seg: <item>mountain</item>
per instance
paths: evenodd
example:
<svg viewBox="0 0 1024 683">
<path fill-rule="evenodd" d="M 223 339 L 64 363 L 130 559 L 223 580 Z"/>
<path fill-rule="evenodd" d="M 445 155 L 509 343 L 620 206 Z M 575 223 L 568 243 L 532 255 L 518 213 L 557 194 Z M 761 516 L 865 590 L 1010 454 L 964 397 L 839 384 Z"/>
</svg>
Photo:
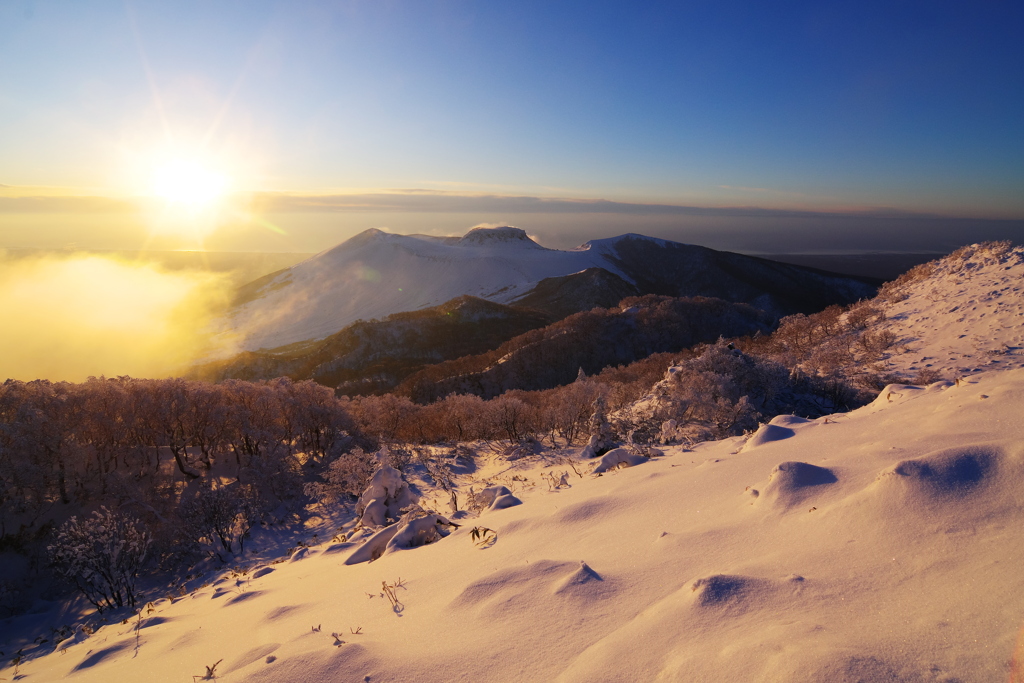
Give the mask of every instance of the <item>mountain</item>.
<svg viewBox="0 0 1024 683">
<path fill-rule="evenodd" d="M 559 320 L 572 314 L 597 308 L 610 308 L 616 306 L 623 298 L 640 295 L 640 290 L 629 282 L 609 271 L 602 268 L 593 267 L 570 275 L 546 278 L 540 281 L 532 290 L 515 301 L 515 305 L 545 311 Z"/>
<path fill-rule="evenodd" d="M 460 238 L 390 234 L 376 229 L 365 231 L 332 249 L 243 287 L 218 330 L 234 338 L 243 350 L 269 349 L 328 337 L 358 320 L 381 319 L 392 313 L 430 308 L 466 294 L 506 305 L 525 301 L 532 306 L 547 301 L 548 311 L 583 310 L 588 303 L 609 304 L 618 293 L 715 297 L 754 305 L 774 316 L 818 310 L 832 303 L 848 303 L 874 294 L 876 281 L 852 277 L 633 234 L 588 242 L 573 250 L 548 249 L 536 243 L 520 228 L 475 228 Z M 588 270 L 589 276 L 559 280 Z"/>
<path fill-rule="evenodd" d="M 345 393 L 370 393 L 389 390 L 410 374 L 425 366 L 485 352 L 520 334 L 552 323 L 557 318 L 539 309 L 505 305 L 466 295 L 458 297 L 441 305 L 411 312 L 395 313 L 379 321 L 359 321 L 322 340 L 296 344 L 269 351 L 248 351 L 229 358 L 202 364 L 193 369 L 191 376 L 214 381 L 227 378 L 253 380 L 285 376 L 295 379 L 311 379 L 328 386 L 341 387 Z"/>
<path fill-rule="evenodd" d="M 488 352 L 426 367 L 410 375 L 395 389 L 395 393 L 407 395 L 417 402 L 428 403 L 453 393 L 469 393 L 491 398 L 511 389 L 542 390 L 573 382 L 581 368 L 587 375 L 599 373 L 604 367 L 628 364 L 656 353 L 676 352 L 702 342 L 710 342 L 722 336 L 733 337 L 770 333 L 773 321 L 769 315 L 750 305 L 703 297 L 674 297 L 647 295 L 623 299 L 619 307 L 594 309 L 577 313 L 549 326 L 524 333 Z"/>
</svg>

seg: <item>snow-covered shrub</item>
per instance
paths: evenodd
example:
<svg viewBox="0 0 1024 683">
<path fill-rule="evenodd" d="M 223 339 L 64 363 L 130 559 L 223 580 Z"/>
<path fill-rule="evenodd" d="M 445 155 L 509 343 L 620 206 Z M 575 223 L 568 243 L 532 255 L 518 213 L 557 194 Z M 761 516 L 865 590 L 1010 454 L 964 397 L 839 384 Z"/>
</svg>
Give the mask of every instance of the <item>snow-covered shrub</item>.
<svg viewBox="0 0 1024 683">
<path fill-rule="evenodd" d="M 380 396 L 364 396 L 354 397 L 344 403 L 347 410 L 352 416 L 361 431 L 384 441 L 393 441 L 403 436 L 403 426 L 408 422 L 411 415 L 417 410 L 417 406 L 407 397 L 388 393 Z"/>
<path fill-rule="evenodd" d="M 878 322 L 885 319 L 885 314 L 883 310 L 866 302 L 864 302 L 851 307 L 847 314 L 846 319 L 847 324 L 854 330 L 865 330 L 874 322 Z"/>
<path fill-rule="evenodd" d="M 208 541 L 213 547 L 213 551 L 222 562 L 232 555 L 236 545 L 239 552 L 244 552 L 244 542 L 253 526 L 260 521 L 260 507 L 256 495 L 250 487 L 237 484 L 217 489 L 203 488 L 190 500 L 183 503 L 179 511 L 182 532 L 186 539 L 193 542 Z"/>
<path fill-rule="evenodd" d="M 400 472 L 389 464 L 390 456 L 388 449 L 384 448 L 376 456 L 380 464 L 357 503 L 356 511 L 362 526 L 383 526 L 391 519 L 396 519 L 402 514 L 402 510 L 414 504 L 415 497 Z"/>
<path fill-rule="evenodd" d="M 552 428 L 570 444 L 576 441 L 578 437 L 584 435 L 593 412 L 596 399 L 606 388 L 584 376 L 571 384 L 567 385 L 552 393 L 547 407 L 551 414 Z"/>
<path fill-rule="evenodd" d="M 453 525 L 448 519 L 435 513 L 428 513 L 417 505 L 411 505 L 407 511 L 393 524 L 377 532 L 371 536 L 345 560 L 344 564 L 349 565 L 376 560 L 382 556 L 396 551 L 418 547 L 437 541 L 449 534 Z"/>
<path fill-rule="evenodd" d="M 323 481 L 307 483 L 304 488 L 305 494 L 325 505 L 334 505 L 348 496 L 358 496 L 367 486 L 376 463 L 372 456 L 365 453 L 362 449 L 358 447 L 329 463 L 321 475 Z"/>
<path fill-rule="evenodd" d="M 777 413 L 794 404 L 807 381 L 794 377 L 781 365 L 772 361 L 743 353 L 731 344 L 721 341 L 705 348 L 700 355 L 669 368 L 664 380 L 655 385 L 650 395 L 615 416 L 622 430 L 627 428 L 648 441 L 659 440 L 663 443 L 678 441 L 699 441 L 739 434 L 756 427 L 758 417 L 763 413 Z"/>
<path fill-rule="evenodd" d="M 520 442 L 535 435 L 537 418 L 534 408 L 510 391 L 495 398 L 488 402 L 488 413 L 500 432 L 512 443 Z"/>
<path fill-rule="evenodd" d="M 507 460 L 512 461 L 538 454 L 543 451 L 543 446 L 539 441 L 532 437 L 527 437 L 522 440 L 512 444 L 503 450 L 502 454 Z"/>
<path fill-rule="evenodd" d="M 590 420 L 590 440 L 581 453 L 582 458 L 593 458 L 601 455 L 614 447 L 612 427 L 607 417 L 605 400 L 603 395 L 599 394 L 595 399 L 593 405 L 594 410 Z"/>
<path fill-rule="evenodd" d="M 59 576 L 75 585 L 98 610 L 135 606 L 139 597 L 136 587 L 136 580 L 150 545 L 151 537 L 138 520 L 103 507 L 87 518 L 71 517 L 58 531 L 54 542 L 48 547 L 51 563 Z"/>
<path fill-rule="evenodd" d="M 477 493 L 471 489 L 467 506 L 470 511 L 479 514 L 485 511 L 499 510 L 518 505 L 522 503 L 505 485 L 495 485 L 483 489 Z"/>
<path fill-rule="evenodd" d="M 461 441 L 483 437 L 486 433 L 484 415 L 485 411 L 483 398 L 470 394 L 458 394 L 452 393 L 434 405 L 438 406 L 441 431 L 448 440 Z"/>
<path fill-rule="evenodd" d="M 913 379 L 913 384 L 922 386 L 926 386 L 943 379 L 942 373 L 932 368 L 923 368 L 917 372 Z"/>
<path fill-rule="evenodd" d="M 866 359 L 876 359 L 889 349 L 896 344 L 897 340 L 896 334 L 889 330 L 882 330 L 875 333 L 869 331 L 865 331 L 858 340 L 858 345 L 864 350 Z"/>
<path fill-rule="evenodd" d="M 624 448 L 617 448 L 609 451 L 602 456 L 596 467 L 592 470 L 592 474 L 600 474 L 621 467 L 631 467 L 645 462 L 648 458 Z"/>
</svg>

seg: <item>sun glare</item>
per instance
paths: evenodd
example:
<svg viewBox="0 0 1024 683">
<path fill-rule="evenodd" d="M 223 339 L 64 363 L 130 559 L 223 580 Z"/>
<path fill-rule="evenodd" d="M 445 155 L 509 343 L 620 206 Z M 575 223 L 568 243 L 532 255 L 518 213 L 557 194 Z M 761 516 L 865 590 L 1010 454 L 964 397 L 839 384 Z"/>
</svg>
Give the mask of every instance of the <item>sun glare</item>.
<svg viewBox="0 0 1024 683">
<path fill-rule="evenodd" d="M 155 169 L 153 176 L 152 191 L 154 195 L 174 205 L 190 210 L 196 211 L 209 208 L 219 202 L 227 192 L 228 184 L 226 177 L 198 163 L 188 161 L 178 160 L 163 165 Z"/>
</svg>

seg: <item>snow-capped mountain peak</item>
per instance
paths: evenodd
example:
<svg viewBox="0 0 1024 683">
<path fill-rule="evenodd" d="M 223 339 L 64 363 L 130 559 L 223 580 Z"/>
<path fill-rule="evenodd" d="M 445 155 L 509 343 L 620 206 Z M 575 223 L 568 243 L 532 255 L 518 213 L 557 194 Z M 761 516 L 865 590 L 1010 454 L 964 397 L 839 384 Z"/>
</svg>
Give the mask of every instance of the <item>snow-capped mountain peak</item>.
<svg viewBox="0 0 1024 683">
<path fill-rule="evenodd" d="M 474 228 L 459 240 L 458 244 L 467 246 L 474 245 L 482 246 L 511 245 L 539 249 L 545 249 L 529 237 L 524 229 L 509 226 L 501 226 L 492 228 L 484 227 Z"/>
<path fill-rule="evenodd" d="M 531 292 L 542 280 L 600 268 L 637 287 L 637 293 L 671 294 L 677 296 L 712 296 L 736 302 L 749 302 L 775 315 L 820 308 L 832 303 L 854 301 L 874 293 L 872 287 L 853 278 L 833 277 L 798 267 L 768 262 L 736 254 L 631 234 L 589 242 L 583 249 L 559 250 L 540 246 L 519 227 L 476 227 L 461 238 L 393 234 L 377 229 L 366 230 L 339 245 L 290 268 L 257 280 L 240 289 L 235 306 L 220 326 L 245 350 L 272 348 L 329 336 L 358 320 L 380 319 L 394 313 L 438 306 L 455 297 L 469 295 L 509 304 Z"/>
</svg>

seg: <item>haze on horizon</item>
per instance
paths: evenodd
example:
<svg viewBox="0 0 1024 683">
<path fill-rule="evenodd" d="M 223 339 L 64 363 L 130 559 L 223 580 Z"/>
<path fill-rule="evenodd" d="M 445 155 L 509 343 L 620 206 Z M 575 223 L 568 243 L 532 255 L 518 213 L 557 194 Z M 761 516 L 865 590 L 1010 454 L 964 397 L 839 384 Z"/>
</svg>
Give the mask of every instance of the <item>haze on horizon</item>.
<svg viewBox="0 0 1024 683">
<path fill-rule="evenodd" d="M 1017 34 L 1024 12 L 1013 3 L 798 3 L 780 7 L 751 3 L 551 3 L 481 4 L 465 2 L 162 3 L 147 1 L 58 4 L 23 1 L 0 5 L 0 60 L 17 66 L 0 74 L 0 248 L 165 249 L 318 252 L 372 226 L 405 233 L 460 234 L 479 223 L 514 223 L 548 246 L 563 248 L 630 231 L 747 252 L 856 250 L 945 251 L 968 241 L 1024 235 L 1024 52 Z"/>
</svg>

